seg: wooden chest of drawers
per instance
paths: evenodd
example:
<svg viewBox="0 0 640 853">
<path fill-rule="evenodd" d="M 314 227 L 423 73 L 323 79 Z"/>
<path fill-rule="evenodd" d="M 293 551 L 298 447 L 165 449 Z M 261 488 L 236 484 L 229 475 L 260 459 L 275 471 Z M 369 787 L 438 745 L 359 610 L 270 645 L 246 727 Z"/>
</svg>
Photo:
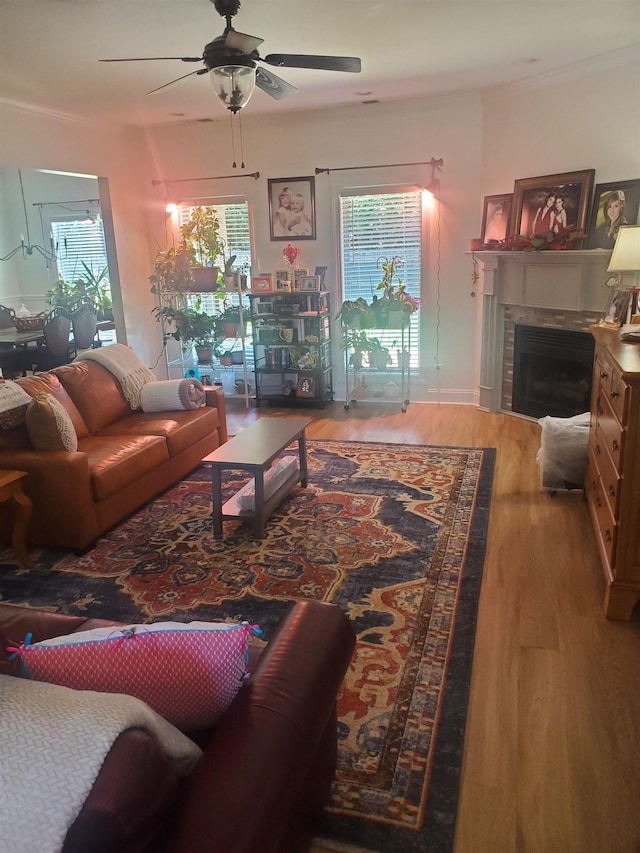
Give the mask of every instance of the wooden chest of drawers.
<svg viewBox="0 0 640 853">
<path fill-rule="evenodd" d="M 591 330 L 596 340 L 593 380 L 588 465 L 585 482 L 585 491 L 598 546 L 606 583 L 604 610 L 608 618 L 629 620 L 640 597 L 640 344 L 621 342 L 617 331 L 592 326 Z"/>
</svg>

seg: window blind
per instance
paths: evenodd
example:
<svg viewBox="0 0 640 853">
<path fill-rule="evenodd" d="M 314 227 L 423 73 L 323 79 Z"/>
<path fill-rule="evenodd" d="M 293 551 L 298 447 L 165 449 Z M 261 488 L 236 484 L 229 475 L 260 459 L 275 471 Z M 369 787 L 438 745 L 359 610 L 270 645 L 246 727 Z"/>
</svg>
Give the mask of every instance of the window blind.
<svg viewBox="0 0 640 853">
<path fill-rule="evenodd" d="M 57 218 L 50 221 L 54 244 L 57 248 L 57 258 L 56 262 L 59 274 L 65 281 L 70 283 L 86 274 L 81 262 L 86 263 L 93 273 L 97 276 L 108 266 L 106 252 L 103 225 L 101 218 L 97 217 L 95 222 L 89 222 L 79 219 Z"/>
</svg>

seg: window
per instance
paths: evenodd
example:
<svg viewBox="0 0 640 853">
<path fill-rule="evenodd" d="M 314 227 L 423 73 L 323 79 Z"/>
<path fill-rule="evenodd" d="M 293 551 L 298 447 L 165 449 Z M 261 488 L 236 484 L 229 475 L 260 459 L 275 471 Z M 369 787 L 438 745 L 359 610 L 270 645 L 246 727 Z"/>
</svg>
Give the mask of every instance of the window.
<svg viewBox="0 0 640 853">
<path fill-rule="evenodd" d="M 365 194 L 343 195 L 340 200 L 343 299 L 354 300 L 362 297 L 370 304 L 374 295 L 380 295 L 376 288 L 382 277 L 381 261 L 396 257 L 403 259 L 398 272 L 408 294 L 420 298 L 421 292 L 422 194 L 419 189 L 405 192 L 386 192 Z M 412 366 L 417 369 L 420 315 L 419 310 L 411 315 Z M 398 330 L 389 330 L 376 334 L 384 345 L 390 347 L 398 337 Z"/>
<path fill-rule="evenodd" d="M 92 219 L 86 217 L 80 218 L 56 218 L 51 221 L 51 227 L 54 244 L 57 248 L 57 264 L 58 272 L 65 281 L 70 283 L 84 275 L 83 260 L 96 276 L 108 266 L 106 252 L 103 226 L 101 217 L 97 216 Z"/>
</svg>

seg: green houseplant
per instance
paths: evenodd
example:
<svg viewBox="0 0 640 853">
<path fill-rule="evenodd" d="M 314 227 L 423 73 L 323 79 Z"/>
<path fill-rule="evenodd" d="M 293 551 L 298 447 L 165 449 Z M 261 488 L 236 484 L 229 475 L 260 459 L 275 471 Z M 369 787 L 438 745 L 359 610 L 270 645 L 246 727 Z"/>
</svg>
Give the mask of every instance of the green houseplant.
<svg viewBox="0 0 640 853">
<path fill-rule="evenodd" d="M 224 248 L 224 242 L 219 234 L 220 224 L 214 207 L 208 206 L 197 206 L 192 210 L 189 220 L 181 226 L 180 232 L 187 251 L 193 280 L 192 290 L 212 291 L 217 289 L 222 282 L 219 268 L 216 264 L 219 258 L 223 258 Z"/>
<path fill-rule="evenodd" d="M 155 308 L 154 313 L 157 321 L 164 323 L 165 328 L 164 339 L 165 344 L 170 338 L 180 342 L 183 352 L 187 351 L 189 343 L 194 343 L 199 363 L 211 362 L 212 358 L 212 350 L 215 339 L 216 323 L 216 317 L 201 310 L 201 306 L 198 300 L 193 307 L 176 307 L 175 305 L 167 304 Z"/>
</svg>

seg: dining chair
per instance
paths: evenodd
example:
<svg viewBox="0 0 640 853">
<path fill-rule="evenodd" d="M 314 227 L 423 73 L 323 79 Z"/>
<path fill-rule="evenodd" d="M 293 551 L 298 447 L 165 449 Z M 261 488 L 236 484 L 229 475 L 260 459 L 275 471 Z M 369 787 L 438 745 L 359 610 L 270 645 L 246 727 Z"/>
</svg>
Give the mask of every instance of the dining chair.
<svg viewBox="0 0 640 853">
<path fill-rule="evenodd" d="M 43 371 L 71 362 L 71 347 L 70 338 L 72 323 L 70 312 L 61 306 L 55 306 L 45 317 L 43 328 L 44 344 L 33 348 L 29 348 L 27 358 L 31 358 L 31 366 L 34 371 Z"/>
<path fill-rule="evenodd" d="M 71 307 L 71 317 L 73 337 L 72 348 L 75 354 L 78 350 L 89 349 L 94 346 L 97 329 L 98 312 L 97 305 L 90 299 L 86 298 L 82 298 Z"/>
<path fill-rule="evenodd" d="M 0 368 L 5 379 L 13 379 L 22 372 L 17 355 L 16 349 L 13 343 L 0 342 Z M 0 304 L 0 330 L 6 329 L 15 328 L 15 313 L 14 309 Z"/>
</svg>

